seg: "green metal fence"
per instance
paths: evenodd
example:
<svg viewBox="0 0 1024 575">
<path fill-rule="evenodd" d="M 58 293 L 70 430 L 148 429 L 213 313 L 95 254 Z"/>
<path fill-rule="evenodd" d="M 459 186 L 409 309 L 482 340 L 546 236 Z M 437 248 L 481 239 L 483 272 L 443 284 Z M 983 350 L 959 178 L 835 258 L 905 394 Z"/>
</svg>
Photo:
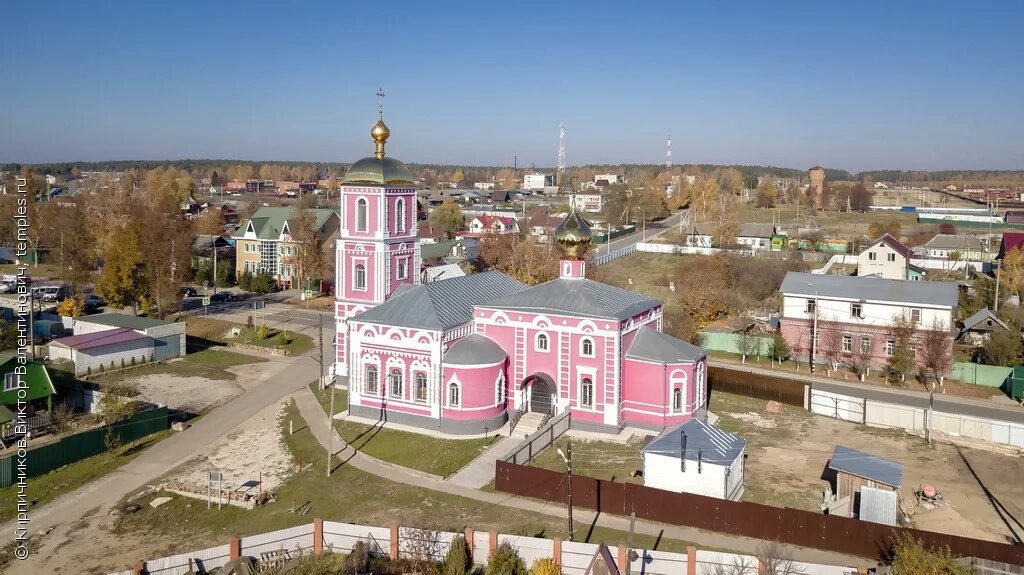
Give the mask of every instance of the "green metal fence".
<svg viewBox="0 0 1024 575">
<path fill-rule="evenodd" d="M 711 332 L 705 331 L 701 333 L 701 346 L 710 351 L 718 351 L 738 354 L 742 354 L 741 345 L 741 336 L 737 334 L 718 332 Z M 750 355 L 757 356 L 768 357 L 771 352 L 772 338 L 764 336 L 751 336 L 756 342 L 756 348 L 753 343 L 750 346 L 758 351 Z"/>
<path fill-rule="evenodd" d="M 1002 388 L 1010 375 L 1013 371 L 1013 368 L 1000 366 L 995 366 L 965 362 L 954 362 L 952 367 L 951 378 L 966 383 L 996 388 Z"/>
<path fill-rule="evenodd" d="M 29 450 L 25 463 L 26 477 L 39 476 L 89 457 L 103 453 L 107 451 L 105 439 L 109 425 L 61 438 L 57 442 Z M 168 411 L 166 407 L 159 407 L 137 413 L 131 417 L 112 426 L 122 444 L 131 442 L 168 428 Z M 16 467 L 18 463 L 16 459 L 16 454 L 0 459 L 0 488 L 10 487 L 17 479 Z"/>
</svg>

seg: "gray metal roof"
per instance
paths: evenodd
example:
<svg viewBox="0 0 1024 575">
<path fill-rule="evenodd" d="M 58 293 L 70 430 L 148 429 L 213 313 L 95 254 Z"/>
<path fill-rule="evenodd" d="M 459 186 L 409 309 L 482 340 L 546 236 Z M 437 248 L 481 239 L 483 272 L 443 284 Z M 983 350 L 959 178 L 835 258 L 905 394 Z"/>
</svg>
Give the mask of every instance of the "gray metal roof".
<svg viewBox="0 0 1024 575">
<path fill-rule="evenodd" d="M 492 340 L 481 334 L 471 334 L 456 342 L 445 354 L 443 358 L 443 365 L 469 365 L 494 364 L 502 361 L 508 357 L 505 351 Z"/>
<path fill-rule="evenodd" d="M 645 446 L 643 452 L 678 457 L 682 453 L 683 437 L 685 437 L 685 451 L 684 456 L 687 461 L 697 461 L 698 457 L 704 462 L 728 465 L 741 456 L 747 440 L 698 419 L 693 419 L 687 422 L 667 429 Z"/>
<path fill-rule="evenodd" d="M 743 237 L 770 238 L 775 235 L 776 229 L 774 224 L 768 223 L 742 223 L 735 237 Z M 693 232 L 698 235 L 713 235 L 715 228 L 711 223 L 705 222 L 698 222 L 693 227 Z"/>
<path fill-rule="evenodd" d="M 641 295 L 606 284 L 587 279 L 568 279 L 558 278 L 505 297 L 484 303 L 488 307 L 536 313 L 545 313 L 593 318 L 624 320 L 655 307 L 662 305 L 661 301 Z"/>
<path fill-rule="evenodd" d="M 812 298 L 816 296 L 869 301 L 882 301 L 956 308 L 958 304 L 958 284 L 954 282 L 945 282 L 894 280 L 872 277 L 844 276 L 817 274 L 801 272 L 787 272 L 779 291 L 785 295 L 792 295 Z"/>
<path fill-rule="evenodd" d="M 896 491 L 875 488 L 867 486 L 862 486 L 860 492 L 859 519 L 891 526 L 896 526 L 898 504 Z"/>
<path fill-rule="evenodd" d="M 969 250 L 979 251 L 984 249 L 983 243 L 977 236 L 969 234 L 937 234 L 923 246 L 926 248 L 934 249 Z"/>
<path fill-rule="evenodd" d="M 112 313 L 99 314 L 79 317 L 74 320 L 77 322 L 83 322 L 99 324 L 114 327 L 120 327 L 135 330 L 145 330 L 150 328 L 163 326 L 171 324 L 175 322 L 164 321 L 146 317 L 142 317 L 126 314 Z"/>
<path fill-rule="evenodd" d="M 385 302 L 355 317 L 355 321 L 430 330 L 447 330 L 472 321 L 474 306 L 484 302 L 510 295 L 528 289 L 525 284 L 497 271 L 488 271 L 474 274 L 405 287 L 397 291 Z"/>
<path fill-rule="evenodd" d="M 980 324 L 984 321 L 991 319 L 995 325 L 999 326 L 1005 331 L 1010 331 L 1009 326 L 995 315 L 989 308 L 983 308 L 962 322 L 963 326 L 958 337 L 969 331 Z"/>
<path fill-rule="evenodd" d="M 650 361 L 669 364 L 694 362 L 707 355 L 707 351 L 702 348 L 680 340 L 645 325 L 639 328 L 626 353 L 626 358 Z"/>
<path fill-rule="evenodd" d="M 900 463 L 843 446 L 837 445 L 829 462 L 830 469 L 850 474 L 894 487 L 899 487 L 902 482 L 904 466 Z"/>
</svg>

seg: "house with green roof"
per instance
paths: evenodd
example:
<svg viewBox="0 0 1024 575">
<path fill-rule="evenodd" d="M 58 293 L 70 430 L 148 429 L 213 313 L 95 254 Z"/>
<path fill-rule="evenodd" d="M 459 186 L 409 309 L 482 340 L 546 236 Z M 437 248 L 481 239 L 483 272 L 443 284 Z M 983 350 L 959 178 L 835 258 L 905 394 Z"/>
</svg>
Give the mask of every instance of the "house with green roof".
<svg viewBox="0 0 1024 575">
<path fill-rule="evenodd" d="M 41 362 L 29 361 L 24 365 L 26 373 L 21 376 L 21 382 L 26 391 L 24 400 L 33 406 L 36 411 L 44 410 L 48 412 L 52 409 L 53 396 L 57 394 L 54 385 L 47 368 Z M 0 393 L 0 404 L 10 412 L 16 412 L 18 404 L 19 386 L 17 370 L 20 364 L 17 355 L 8 354 L 0 358 L 0 372 L 3 378 L 3 387 Z M 4 417 L 0 417 L 0 424 L 2 424 Z M 0 411 L 0 416 L 7 415 Z"/>
<path fill-rule="evenodd" d="M 243 222 L 232 237 L 236 242 L 236 277 L 248 272 L 252 274 L 269 273 L 282 288 L 291 288 L 298 280 L 298 271 L 295 261 L 298 251 L 298 243 L 291 234 L 298 226 L 297 220 L 298 208 L 265 206 L 258 209 L 249 220 Z M 340 217 L 335 209 L 311 209 L 314 216 L 314 226 L 321 238 L 327 261 L 334 262 L 335 242 L 340 225 Z"/>
</svg>

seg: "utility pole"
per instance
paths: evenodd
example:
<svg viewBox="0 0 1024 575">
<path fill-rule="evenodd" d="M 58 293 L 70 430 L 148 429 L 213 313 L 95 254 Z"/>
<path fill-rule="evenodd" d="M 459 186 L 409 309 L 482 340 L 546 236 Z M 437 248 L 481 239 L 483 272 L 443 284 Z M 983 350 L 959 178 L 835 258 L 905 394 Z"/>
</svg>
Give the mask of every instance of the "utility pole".
<svg viewBox="0 0 1024 575">
<path fill-rule="evenodd" d="M 818 328 L 818 292 L 816 287 L 809 283 L 808 287 L 814 287 L 815 296 L 813 301 L 814 305 L 813 314 L 814 312 L 811 339 L 811 347 L 810 370 L 812 374 L 815 372 L 816 357 Z"/>
<path fill-rule="evenodd" d="M 1001 265 L 996 268 L 996 281 L 994 303 L 994 307 L 993 311 L 998 313 L 999 303 L 999 287 L 1001 276 Z"/>
<path fill-rule="evenodd" d="M 634 528 L 636 515 L 634 510 L 630 515 L 630 521 L 627 542 L 627 553 L 625 569 L 625 575 L 631 575 L 631 564 L 637 555 L 633 550 L 634 540 Z"/>
<path fill-rule="evenodd" d="M 573 542 L 573 517 L 572 494 L 572 476 L 571 453 L 571 440 L 568 440 L 565 453 L 560 449 L 556 450 L 566 463 L 567 469 L 567 500 L 568 522 L 568 541 Z"/>
<path fill-rule="evenodd" d="M 213 261 L 213 276 L 212 280 L 213 286 L 213 293 L 216 294 L 217 292 L 217 247 L 216 243 L 217 237 L 215 237 L 213 243 L 212 251 Z"/>
</svg>

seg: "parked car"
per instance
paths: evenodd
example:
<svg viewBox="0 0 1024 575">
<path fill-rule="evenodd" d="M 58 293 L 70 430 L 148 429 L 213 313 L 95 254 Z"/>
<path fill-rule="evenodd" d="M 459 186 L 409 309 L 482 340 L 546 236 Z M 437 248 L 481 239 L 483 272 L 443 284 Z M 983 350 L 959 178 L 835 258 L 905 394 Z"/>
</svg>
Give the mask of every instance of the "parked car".
<svg viewBox="0 0 1024 575">
<path fill-rule="evenodd" d="M 231 301 L 231 294 L 228 292 L 218 292 L 211 295 L 210 298 L 211 303 L 221 303 Z"/>
<path fill-rule="evenodd" d="M 197 292 L 195 288 L 188 286 L 183 286 L 181 289 L 181 293 L 182 297 L 197 297 Z"/>
<path fill-rule="evenodd" d="M 107 302 L 102 297 L 95 293 L 91 293 L 84 297 L 84 305 L 87 310 L 94 311 L 101 307 L 105 306 Z"/>
<path fill-rule="evenodd" d="M 65 299 L 68 295 L 68 289 L 64 286 L 54 286 L 45 286 L 41 288 L 42 296 L 42 300 L 48 302 L 56 302 Z"/>
</svg>

